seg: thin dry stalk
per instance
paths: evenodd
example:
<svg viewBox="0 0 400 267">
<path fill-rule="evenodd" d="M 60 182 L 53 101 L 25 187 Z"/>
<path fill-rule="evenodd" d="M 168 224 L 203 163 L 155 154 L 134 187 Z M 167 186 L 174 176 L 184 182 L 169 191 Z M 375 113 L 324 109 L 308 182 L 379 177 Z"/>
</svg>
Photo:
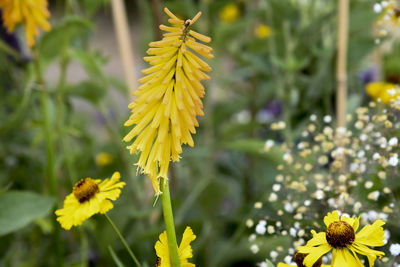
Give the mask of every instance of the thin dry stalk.
<svg viewBox="0 0 400 267">
<path fill-rule="evenodd" d="M 111 4 L 112 8 L 114 26 L 117 37 L 120 54 L 122 61 L 125 80 L 131 96 L 136 89 L 136 81 L 134 65 L 133 58 L 133 46 L 131 42 L 129 31 L 128 21 L 126 15 L 126 11 L 125 6 L 123 0 L 111 0 Z"/>
<path fill-rule="evenodd" d="M 338 0 L 338 21 L 337 44 L 337 61 L 336 76 L 337 84 L 336 107 L 337 123 L 337 127 L 346 127 L 346 117 L 347 95 L 347 60 L 348 38 L 348 32 L 349 10 L 349 4 L 348 0 Z"/>
</svg>

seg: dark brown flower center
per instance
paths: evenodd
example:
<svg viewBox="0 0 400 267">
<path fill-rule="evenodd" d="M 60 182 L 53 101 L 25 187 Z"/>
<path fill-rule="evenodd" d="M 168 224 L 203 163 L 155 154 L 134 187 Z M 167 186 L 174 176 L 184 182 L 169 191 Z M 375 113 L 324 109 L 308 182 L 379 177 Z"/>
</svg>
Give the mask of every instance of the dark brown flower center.
<svg viewBox="0 0 400 267">
<path fill-rule="evenodd" d="M 87 179 L 83 179 L 76 184 L 73 189 L 73 193 L 80 203 L 87 201 L 92 198 L 95 194 L 99 192 L 99 188 L 97 184 L 94 180 L 90 178 L 85 178 Z"/>
<path fill-rule="evenodd" d="M 309 254 L 305 254 L 297 252 L 294 256 L 293 259 L 296 263 L 298 267 L 307 267 L 303 264 L 304 258 Z M 320 258 L 311 266 L 314 267 L 320 267 L 322 264 L 322 258 Z"/>
<path fill-rule="evenodd" d="M 331 223 L 328 228 L 326 232 L 326 238 L 328 243 L 334 248 L 343 248 L 353 243 L 355 239 L 355 233 L 353 227 L 347 223 L 343 221 L 336 221 L 332 223 Z"/>
</svg>

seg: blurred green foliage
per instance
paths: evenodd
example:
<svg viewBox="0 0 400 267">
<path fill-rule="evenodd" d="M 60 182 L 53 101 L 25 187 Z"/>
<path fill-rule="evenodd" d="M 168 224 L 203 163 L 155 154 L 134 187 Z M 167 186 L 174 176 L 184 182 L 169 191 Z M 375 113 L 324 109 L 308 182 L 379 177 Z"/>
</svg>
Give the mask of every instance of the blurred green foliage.
<svg viewBox="0 0 400 267">
<path fill-rule="evenodd" d="M 173 203 L 179 241 L 186 225 L 190 225 L 198 237 L 193 244 L 195 263 L 199 266 L 252 266 L 269 256 L 265 252 L 279 245 L 289 246 L 290 242 L 284 237 L 272 240 L 266 238 L 265 245 L 258 254 L 251 253 L 247 239 L 251 231 L 245 227 L 245 221 L 256 214 L 252 203 L 265 197 L 264 193 L 272 184 L 276 166 L 282 159 L 282 151 L 263 152 L 265 139 L 296 140 L 301 128 L 310 114 L 332 114 L 334 110 L 336 35 L 336 7 L 334 1 L 267 0 L 247 1 L 210 0 L 206 1 L 170 1 L 161 3 L 180 16 L 190 18 L 199 10 L 204 13 L 196 26 L 200 32 L 212 37 L 215 58 L 209 61 L 213 68 L 212 80 L 206 84 L 205 115 L 195 136 L 195 147 L 184 149 L 181 162 L 174 164 L 171 182 Z M 37 46 L 39 59 L 45 73 L 58 74 L 46 83 L 54 138 L 56 176 L 59 189 L 58 206 L 62 205 L 63 198 L 71 192 L 73 184 L 83 177 L 106 178 L 118 169 L 127 185 L 115 206 L 109 213 L 145 266 L 154 266 L 156 261 L 154 246 L 159 234 L 164 230 L 159 202 L 153 207 L 153 193 L 146 178 L 136 174 L 136 155 L 130 156 L 121 139 L 129 130 L 122 126 L 129 113 L 127 106 L 129 96 L 123 82 L 104 71 L 110 57 L 90 44 L 95 31 L 101 31 L 95 23 L 104 20 L 110 23 L 111 14 L 109 2 L 104 0 L 66 1 L 59 0 L 50 2 L 52 14 L 52 30 L 41 37 Z M 11 50 L 1 40 L 0 53 L 0 221 L 1 232 L 0 266 L 55 266 L 55 257 L 52 248 L 50 205 L 45 171 L 46 159 L 39 91 L 32 68 L 33 53 Z M 102 216 L 96 215 L 82 226 L 68 231 L 62 230 L 63 260 L 65 266 L 130 266 L 129 256 Z M 363 85 L 358 81 L 357 74 L 365 65 L 365 59 L 375 46 L 371 31 L 375 16 L 372 9 L 372 1 L 356 0 L 351 2 L 350 40 L 348 61 L 350 93 L 356 104 L 363 99 Z M 148 44 L 156 34 L 149 0 L 126 1 L 128 16 L 133 27 L 134 42 L 139 45 L 134 53 L 143 56 Z M 240 11 L 237 20 L 228 23 L 221 20 L 220 13 L 224 6 L 234 3 Z M 267 38 L 258 38 L 253 31 L 258 24 L 266 24 L 273 33 Z M 287 126 L 283 136 L 269 130 L 272 122 L 284 120 Z M 113 160 L 107 165 L 96 165 L 96 154 L 107 152 Z M 78 80 L 68 75 L 68 68 L 78 68 L 82 69 L 85 78 Z M 17 32 L 22 48 L 26 47 Z M 138 73 L 141 67 L 131 71 Z M 15 223 L 9 224 L 12 217 Z"/>
</svg>

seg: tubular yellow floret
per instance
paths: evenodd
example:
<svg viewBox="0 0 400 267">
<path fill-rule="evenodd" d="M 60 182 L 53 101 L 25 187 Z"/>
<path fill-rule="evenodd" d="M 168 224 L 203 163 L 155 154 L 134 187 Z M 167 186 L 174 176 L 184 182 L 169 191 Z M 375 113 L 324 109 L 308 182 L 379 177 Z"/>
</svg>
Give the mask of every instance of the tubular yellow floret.
<svg viewBox="0 0 400 267">
<path fill-rule="evenodd" d="M 160 176 L 168 180 L 168 169 L 170 160 L 179 161 L 183 143 L 194 146 L 192 135 L 196 133 L 195 127 L 199 126 L 196 116 L 203 116 L 203 105 L 201 99 L 205 92 L 200 80 L 209 80 L 210 78 L 205 72 L 211 71 L 211 67 L 206 62 L 199 58 L 198 54 L 212 59 L 211 48 L 204 44 L 210 42 L 212 38 L 188 29 L 201 15 L 201 11 L 191 20 L 183 21 L 176 16 L 165 7 L 164 12 L 170 17 L 168 21 L 172 26 L 160 25 L 160 29 L 167 32 L 163 34 L 163 40 L 151 42 L 147 51 L 148 56 L 144 58 L 151 66 L 141 71 L 146 75 L 139 80 L 142 84 L 134 94 L 137 98 L 128 106 L 132 113 L 124 126 L 134 126 L 132 130 L 124 137 L 124 141 L 130 142 L 135 138 L 134 142 L 128 147 L 131 153 L 141 153 L 137 163 L 138 171 L 150 176 L 156 194 L 160 194 L 159 181 Z M 196 39 L 203 42 L 199 43 Z"/>
</svg>

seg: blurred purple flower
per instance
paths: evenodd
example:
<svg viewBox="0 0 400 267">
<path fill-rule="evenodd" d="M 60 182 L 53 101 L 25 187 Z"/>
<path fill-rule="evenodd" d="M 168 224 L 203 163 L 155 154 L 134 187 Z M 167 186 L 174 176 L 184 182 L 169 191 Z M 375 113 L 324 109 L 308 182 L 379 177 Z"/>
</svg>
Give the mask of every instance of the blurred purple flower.
<svg viewBox="0 0 400 267">
<path fill-rule="evenodd" d="M 106 123 L 106 119 L 107 119 L 111 122 L 113 122 L 117 120 L 117 115 L 114 109 L 110 108 L 107 110 L 107 114 L 103 115 L 101 112 L 97 111 L 94 116 L 95 116 L 95 121 L 100 124 L 103 125 L 107 124 Z"/>
<path fill-rule="evenodd" d="M 359 79 L 363 84 L 364 85 L 368 84 L 368 83 L 376 81 L 378 77 L 378 71 L 379 71 L 377 66 L 371 66 L 365 69 L 364 69 L 358 73 L 358 77 Z"/>
<path fill-rule="evenodd" d="M 95 114 L 95 120 L 98 124 L 103 125 L 105 125 L 106 121 L 105 117 L 101 114 L 103 113 L 97 111 Z"/>
<path fill-rule="evenodd" d="M 257 121 L 261 123 L 265 123 L 269 121 L 271 118 L 278 117 L 282 112 L 282 104 L 279 100 L 275 99 L 271 101 L 266 105 L 266 106 L 257 113 L 256 117 Z"/>
</svg>

